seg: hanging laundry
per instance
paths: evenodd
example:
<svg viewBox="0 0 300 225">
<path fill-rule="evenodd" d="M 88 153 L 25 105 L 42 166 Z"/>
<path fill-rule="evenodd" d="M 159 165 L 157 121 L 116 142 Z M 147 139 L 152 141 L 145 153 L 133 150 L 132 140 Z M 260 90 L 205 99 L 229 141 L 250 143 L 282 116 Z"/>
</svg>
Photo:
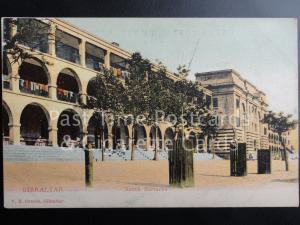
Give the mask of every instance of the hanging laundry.
<svg viewBox="0 0 300 225">
<path fill-rule="evenodd" d="M 122 71 L 119 67 L 119 69 L 117 69 L 117 76 L 121 76 L 122 75 Z"/>
</svg>

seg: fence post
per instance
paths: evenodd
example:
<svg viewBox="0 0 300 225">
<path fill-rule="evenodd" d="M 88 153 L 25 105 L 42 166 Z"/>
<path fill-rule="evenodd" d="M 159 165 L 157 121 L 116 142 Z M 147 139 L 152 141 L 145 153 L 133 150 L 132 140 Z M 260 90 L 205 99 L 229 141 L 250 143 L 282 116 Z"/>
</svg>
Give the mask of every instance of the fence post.
<svg viewBox="0 0 300 225">
<path fill-rule="evenodd" d="M 258 170 L 258 174 L 271 174 L 271 151 L 268 149 L 261 149 L 257 151 L 257 160 Z"/>
<path fill-rule="evenodd" d="M 230 150 L 230 176 L 246 176 L 247 174 L 247 160 L 246 147 L 246 143 L 237 143 L 236 145 L 232 144 L 231 143 Z"/>
<path fill-rule="evenodd" d="M 85 181 L 86 187 L 92 187 L 93 181 L 93 157 L 92 146 L 91 144 L 87 144 L 85 150 L 84 148 L 85 156 Z"/>
<path fill-rule="evenodd" d="M 192 142 L 187 140 L 185 140 L 181 137 L 177 138 L 179 139 L 174 140 L 174 142 L 173 149 L 169 150 L 169 155 L 168 159 L 169 163 L 169 183 L 171 186 L 180 187 L 189 187 L 194 186 L 194 176 L 193 157 L 194 147 Z"/>
</svg>

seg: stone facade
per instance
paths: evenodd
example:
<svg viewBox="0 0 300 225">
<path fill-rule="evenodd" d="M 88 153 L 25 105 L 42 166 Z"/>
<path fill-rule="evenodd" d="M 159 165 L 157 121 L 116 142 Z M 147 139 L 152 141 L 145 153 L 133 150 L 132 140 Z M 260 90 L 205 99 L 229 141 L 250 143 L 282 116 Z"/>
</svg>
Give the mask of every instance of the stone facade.
<svg viewBox="0 0 300 225">
<path fill-rule="evenodd" d="M 261 123 L 261 120 L 268 111 L 268 105 L 265 93 L 259 90 L 251 83 L 245 79 L 237 72 L 234 70 L 230 69 L 228 70 L 224 70 L 199 73 L 195 74 L 197 81 L 213 92 L 213 104 L 214 110 L 218 112 L 222 119 L 221 128 L 216 139 L 218 141 L 217 152 L 224 153 L 229 151 L 230 141 L 235 138 L 240 142 L 245 142 L 247 145 L 248 154 L 256 153 L 257 149 L 270 149 L 274 152 L 278 152 L 280 146 L 278 141 L 273 139 L 277 137 L 273 132 L 268 129 L 267 125 Z M 223 142 L 227 139 L 227 143 Z"/>
<path fill-rule="evenodd" d="M 44 19 L 38 21 L 49 25 L 47 42 L 45 47 L 46 51 L 38 50 L 34 50 L 34 58 L 18 63 L 11 63 L 12 59 L 8 57 L 7 62 L 3 62 L 5 71 L 3 74 L 2 110 L 4 115 L 3 120 L 4 127 L 3 132 L 3 139 L 5 144 L 36 144 L 37 140 L 42 145 L 46 145 L 57 146 L 61 144 L 59 137 L 62 133 L 69 134 L 76 147 L 81 140 L 82 145 L 86 144 L 88 134 L 97 127 L 92 127 L 90 122 L 93 114 L 93 110 L 80 108 L 79 102 L 88 103 L 90 95 L 89 86 L 89 82 L 97 76 L 98 70 L 98 62 L 107 68 L 123 69 L 122 66 L 117 64 L 113 59 L 126 59 L 131 57 L 131 53 L 122 49 L 114 44 L 109 43 L 70 24 L 60 19 Z M 113 148 L 113 138 L 117 136 L 127 140 L 125 142 L 133 139 L 131 135 L 132 126 L 128 126 L 116 131 L 113 125 L 106 121 L 106 136 L 109 140 L 106 146 Z M 58 122 L 61 118 L 62 114 L 77 115 L 80 122 L 77 128 L 72 128 L 63 130 L 58 126 Z M 150 149 L 154 144 L 152 140 L 153 136 L 153 129 L 146 125 L 139 129 L 139 136 L 144 136 L 146 143 L 145 149 Z M 159 137 L 162 144 L 167 135 L 172 135 L 173 129 L 170 124 L 162 121 L 159 125 Z M 17 30 L 17 25 L 10 26 L 10 34 L 12 38 L 15 35 Z M 167 76 L 174 80 L 180 79 L 173 73 L 167 70 Z M 207 98 L 211 98 L 212 93 L 209 89 L 204 89 Z M 57 39 L 57 31 L 59 30 L 61 39 Z M 29 47 L 21 46 L 24 50 L 29 51 Z M 22 118 L 27 110 L 27 118 Z M 159 67 L 153 64 L 154 69 Z M 160 148 L 165 147 L 160 144 Z M 68 54 L 72 51 L 72 55 Z M 89 51 L 87 47 L 89 44 Z"/>
</svg>

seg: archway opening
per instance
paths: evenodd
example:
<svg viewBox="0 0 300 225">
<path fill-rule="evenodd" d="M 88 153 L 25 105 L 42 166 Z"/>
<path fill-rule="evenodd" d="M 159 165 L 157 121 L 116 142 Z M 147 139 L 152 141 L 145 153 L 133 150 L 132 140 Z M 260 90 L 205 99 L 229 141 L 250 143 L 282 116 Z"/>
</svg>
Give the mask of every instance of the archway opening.
<svg viewBox="0 0 300 225">
<path fill-rule="evenodd" d="M 25 59 L 22 63 L 19 69 L 20 80 L 19 81 L 19 87 L 21 92 L 42 96 L 48 96 L 49 90 L 48 92 L 49 75 L 47 70 L 43 64 L 43 63 L 35 59 L 29 58 L 30 59 Z"/>
<path fill-rule="evenodd" d="M 190 132 L 188 139 L 192 144 L 192 148 L 194 148 L 196 152 L 197 142 L 197 138 L 196 134 L 192 131 L 193 132 Z"/>
<path fill-rule="evenodd" d="M 134 143 L 138 148 L 142 149 L 146 149 L 146 140 L 147 136 L 146 135 L 146 131 L 144 127 L 145 126 L 139 125 L 137 125 L 134 129 Z"/>
<path fill-rule="evenodd" d="M 64 110 L 60 115 L 58 119 L 58 125 L 57 123 L 58 133 L 58 145 L 64 147 L 83 147 L 81 146 L 81 142 L 82 136 L 81 138 L 82 125 L 80 117 L 75 111 L 71 110 Z"/>
<path fill-rule="evenodd" d="M 30 104 L 24 108 L 22 112 L 20 121 L 21 123 L 21 130 L 20 128 L 21 136 L 21 142 L 23 142 L 27 145 L 47 145 L 48 141 L 48 125 L 49 123 L 45 112 L 40 105 Z"/>
<path fill-rule="evenodd" d="M 87 88 L 87 102 L 88 106 L 93 106 L 93 101 L 95 100 L 96 92 L 96 79 L 95 78 L 91 79 L 88 83 Z"/>
<path fill-rule="evenodd" d="M 2 79 L 3 83 L 2 81 L 2 87 L 8 89 L 10 89 L 10 79 L 9 75 L 11 74 L 11 69 L 10 64 L 8 60 L 4 58 L 3 62 Z"/>
<path fill-rule="evenodd" d="M 152 126 L 150 132 L 150 145 L 151 149 L 155 150 L 155 143 L 157 148 L 158 149 L 162 149 L 162 136 L 161 131 L 159 127 L 156 127 Z"/>
<path fill-rule="evenodd" d="M 57 99 L 60 100 L 75 103 L 79 103 L 79 93 L 80 87 L 79 82 L 76 77 L 78 76 L 71 70 L 69 69 L 63 69 L 59 74 L 57 80 Z"/>
<path fill-rule="evenodd" d="M 170 128 L 170 127 L 166 129 L 164 137 L 165 145 L 166 150 L 172 150 L 173 148 L 174 140 L 174 136 L 175 136 L 173 131 L 172 128 Z"/>
<path fill-rule="evenodd" d="M 96 149 L 102 149 L 102 147 L 108 148 L 109 147 L 108 138 L 108 130 L 106 122 L 100 117 L 93 115 L 90 119 L 88 125 L 88 143 L 92 143 Z"/>
<path fill-rule="evenodd" d="M 113 128 L 112 126 L 113 142 L 113 149 L 119 149 L 128 150 L 129 146 L 129 135 L 128 128 L 129 127 L 125 126 L 123 119 L 119 121 L 114 123 Z"/>
<path fill-rule="evenodd" d="M 3 105 L 2 106 L 2 126 L 3 142 L 4 144 L 8 144 L 9 142 L 9 115 L 7 111 Z"/>
</svg>

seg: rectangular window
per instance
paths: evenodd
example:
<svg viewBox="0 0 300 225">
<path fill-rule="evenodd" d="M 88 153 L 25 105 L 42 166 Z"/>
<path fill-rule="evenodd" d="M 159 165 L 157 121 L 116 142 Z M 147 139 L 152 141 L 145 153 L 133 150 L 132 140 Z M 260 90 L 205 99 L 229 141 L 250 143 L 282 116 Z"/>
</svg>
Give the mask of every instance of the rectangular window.
<svg viewBox="0 0 300 225">
<path fill-rule="evenodd" d="M 239 127 L 240 127 L 240 117 L 236 117 L 236 126 Z"/>
<path fill-rule="evenodd" d="M 85 56 L 86 58 L 86 67 L 99 71 L 100 71 L 101 68 L 103 63 L 104 63 L 105 52 L 106 51 L 94 45 L 87 43 L 86 44 L 85 48 L 86 52 Z"/>
<path fill-rule="evenodd" d="M 57 29 L 56 32 L 56 40 L 55 44 L 56 48 L 56 53 L 57 57 L 67 60 L 74 63 L 80 64 L 80 60 L 79 49 L 80 39 L 73 36 Z"/>
<path fill-rule="evenodd" d="M 213 98 L 213 106 L 214 108 L 218 108 L 218 98 Z"/>
<path fill-rule="evenodd" d="M 37 50 L 41 52 L 48 53 L 48 39 L 49 25 L 35 19 L 25 18 L 19 18 L 17 21 L 17 28 L 19 35 L 20 33 L 18 41 L 22 44 L 32 49 Z"/>
<path fill-rule="evenodd" d="M 110 63 L 111 67 L 118 69 L 126 69 L 126 60 L 123 58 L 112 53 L 110 55 Z"/>
<path fill-rule="evenodd" d="M 208 108 L 210 109 L 211 107 L 211 102 L 212 104 L 211 100 L 211 96 L 207 95 L 206 96 L 206 103 Z"/>
</svg>

